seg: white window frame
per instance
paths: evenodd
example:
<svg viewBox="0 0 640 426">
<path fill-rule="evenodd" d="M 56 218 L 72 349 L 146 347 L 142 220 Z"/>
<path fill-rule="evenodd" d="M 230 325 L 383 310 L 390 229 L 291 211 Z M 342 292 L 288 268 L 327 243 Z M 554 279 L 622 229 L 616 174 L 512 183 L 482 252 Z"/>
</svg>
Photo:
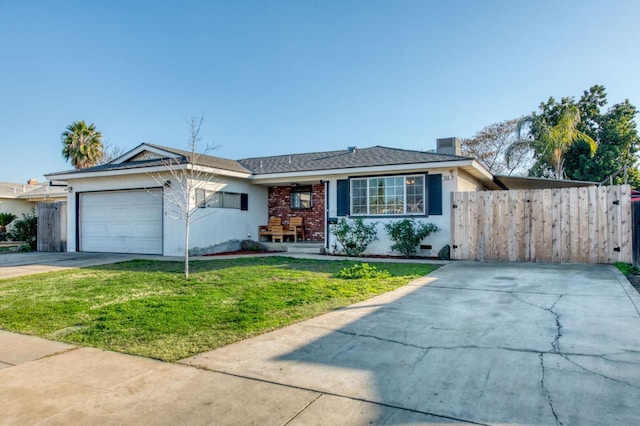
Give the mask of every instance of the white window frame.
<svg viewBox="0 0 640 426">
<path fill-rule="evenodd" d="M 427 190 L 426 186 L 427 182 L 427 178 L 425 174 L 411 174 L 409 175 L 391 175 L 381 176 L 355 177 L 350 179 L 350 193 L 349 198 L 351 215 L 356 217 L 361 216 L 392 217 L 405 216 L 427 216 Z M 401 213 L 371 213 L 371 200 L 370 185 L 371 181 L 379 179 L 387 179 L 392 177 L 393 179 L 402 178 L 403 186 L 402 204 L 403 210 Z M 422 210 L 417 212 L 407 212 L 407 180 L 418 177 L 422 179 Z M 366 213 L 354 213 L 354 181 L 366 181 Z"/>
</svg>

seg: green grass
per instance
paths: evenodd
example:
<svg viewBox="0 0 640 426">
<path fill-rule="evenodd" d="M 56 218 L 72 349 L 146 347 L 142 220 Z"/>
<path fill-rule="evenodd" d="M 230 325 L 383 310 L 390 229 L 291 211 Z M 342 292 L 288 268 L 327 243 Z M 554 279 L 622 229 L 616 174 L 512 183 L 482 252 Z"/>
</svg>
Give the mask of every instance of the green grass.
<svg viewBox="0 0 640 426">
<path fill-rule="evenodd" d="M 346 280 L 333 277 L 337 272 L 358 262 L 348 261 L 321 261 L 275 257 L 253 257 L 229 260 L 191 261 L 191 278 L 187 282 L 182 275 L 183 263 L 142 260 L 82 269 L 78 269 L 11 279 L 0 280 L 0 328 L 76 344 L 96 347 L 170 361 L 174 361 L 274 329 L 393 290 L 436 269 L 436 265 L 419 264 L 377 263 L 377 267 L 390 273 L 388 278 Z"/>
<path fill-rule="evenodd" d="M 638 273 L 638 270 L 631 265 L 631 264 L 620 262 L 613 263 L 625 276 Z"/>
</svg>

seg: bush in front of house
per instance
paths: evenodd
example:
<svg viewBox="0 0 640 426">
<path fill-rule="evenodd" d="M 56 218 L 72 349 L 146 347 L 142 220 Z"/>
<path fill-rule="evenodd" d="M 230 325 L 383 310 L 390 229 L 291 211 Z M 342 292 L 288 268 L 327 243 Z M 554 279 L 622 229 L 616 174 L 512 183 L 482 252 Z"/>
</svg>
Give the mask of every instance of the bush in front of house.
<svg viewBox="0 0 640 426">
<path fill-rule="evenodd" d="M 336 224 L 331 225 L 331 231 L 341 245 L 345 254 L 349 256 L 359 256 L 363 254 L 370 243 L 378 239 L 376 227 L 377 221 L 366 225 L 362 218 L 352 219 L 341 218 Z"/>
<path fill-rule="evenodd" d="M 416 223 L 415 218 L 407 218 L 402 220 L 385 224 L 384 227 L 388 234 L 390 239 L 394 243 L 391 247 L 391 249 L 400 253 L 405 257 L 415 256 L 417 247 L 424 238 L 440 229 L 433 223 Z"/>
<path fill-rule="evenodd" d="M 367 263 L 357 263 L 350 267 L 346 267 L 340 270 L 335 276 L 336 278 L 347 279 L 359 279 L 382 278 L 388 278 L 392 275 L 388 271 L 384 270 L 381 270 L 374 266 L 372 266 Z"/>
<path fill-rule="evenodd" d="M 6 237 L 7 231 L 6 227 L 15 219 L 18 217 L 12 213 L 0 212 L 0 241 L 3 241 Z"/>
<path fill-rule="evenodd" d="M 14 221 L 11 231 L 7 235 L 8 239 L 12 241 L 23 241 L 29 244 L 32 250 L 36 250 L 37 244 L 36 245 L 37 231 L 37 219 L 34 213 L 29 214 L 23 214 L 21 219 Z"/>
</svg>

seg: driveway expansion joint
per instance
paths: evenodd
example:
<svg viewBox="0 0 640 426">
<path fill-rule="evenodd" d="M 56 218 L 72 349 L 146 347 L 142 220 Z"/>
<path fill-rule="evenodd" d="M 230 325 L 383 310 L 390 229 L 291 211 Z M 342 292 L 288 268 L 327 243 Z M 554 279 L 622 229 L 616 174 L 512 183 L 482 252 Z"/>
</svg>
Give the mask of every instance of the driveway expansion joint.
<svg viewBox="0 0 640 426">
<path fill-rule="evenodd" d="M 239 374 L 211 368 L 205 366 L 188 364 L 183 365 L 210 372 L 243 379 L 290 388 L 320 394 L 312 402 L 312 403 L 324 395 L 348 399 L 354 401 L 362 402 L 399 410 L 420 414 L 451 420 L 461 423 L 473 425 L 486 426 L 491 426 L 486 423 L 480 423 L 472 420 L 464 419 L 436 413 L 420 410 L 405 407 L 367 399 L 354 397 L 349 395 L 318 390 L 306 387 L 283 383 L 272 380 Z M 305 407 L 310 407 L 311 403 Z M 289 422 L 294 419 L 293 418 L 287 421 Z"/>
<path fill-rule="evenodd" d="M 289 424 L 295 419 L 304 411 L 317 401 L 320 398 L 324 395 L 324 393 L 320 393 L 310 401 L 297 412 L 289 419 L 283 423 L 283 426 L 285 426 Z"/>
</svg>

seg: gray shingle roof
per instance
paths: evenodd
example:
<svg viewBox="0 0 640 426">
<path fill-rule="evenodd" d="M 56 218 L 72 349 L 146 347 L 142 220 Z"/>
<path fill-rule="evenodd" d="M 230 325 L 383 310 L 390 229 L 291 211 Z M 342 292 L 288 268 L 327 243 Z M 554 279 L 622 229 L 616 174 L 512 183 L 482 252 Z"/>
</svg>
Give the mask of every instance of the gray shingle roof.
<svg viewBox="0 0 640 426">
<path fill-rule="evenodd" d="M 0 182 L 0 198 L 9 198 L 13 199 L 57 197 L 67 196 L 63 188 L 59 187 L 51 187 L 48 182 L 45 182 L 31 185 L 27 184 L 13 183 L 4 183 Z"/>
<path fill-rule="evenodd" d="M 239 160 L 239 163 L 256 174 L 263 174 L 326 170 L 393 165 L 469 160 L 469 157 L 465 157 L 428 152 L 407 150 L 380 146 L 360 149 L 333 151 L 251 158 Z"/>
<path fill-rule="evenodd" d="M 132 161 L 115 164 L 110 163 L 83 169 L 74 169 L 66 171 L 49 174 L 51 176 L 92 172 L 133 169 L 166 165 L 167 161 L 160 159 L 154 159 L 150 160 Z M 252 173 L 236 161 L 203 154 L 196 154 L 195 164 L 219 169 L 244 173 Z M 181 157 L 178 163 L 192 163 L 191 159 L 192 153 L 187 151 L 153 144 L 147 143 L 143 144 L 154 148 L 172 153 Z"/>
<path fill-rule="evenodd" d="M 242 159 L 237 161 L 201 154 L 196 157 L 196 164 L 225 170 L 258 175 L 276 173 L 288 173 L 369 167 L 450 161 L 462 161 L 471 159 L 466 157 L 428 152 L 408 150 L 378 146 L 360 149 L 318 152 Z M 77 169 L 50 174 L 48 176 L 104 171 L 132 169 L 165 165 L 167 160 L 152 159 L 148 160 L 132 161 L 116 164 L 107 164 L 84 169 Z M 192 152 L 163 146 L 145 143 L 145 145 L 181 156 L 180 163 L 191 163 Z"/>
<path fill-rule="evenodd" d="M 250 173 L 250 171 L 241 165 L 238 161 L 202 154 L 196 154 L 196 164 L 224 170 L 233 171 L 244 173 Z M 188 151 L 146 143 L 145 145 L 170 152 L 183 157 L 189 162 L 192 163 L 192 153 Z"/>
</svg>

